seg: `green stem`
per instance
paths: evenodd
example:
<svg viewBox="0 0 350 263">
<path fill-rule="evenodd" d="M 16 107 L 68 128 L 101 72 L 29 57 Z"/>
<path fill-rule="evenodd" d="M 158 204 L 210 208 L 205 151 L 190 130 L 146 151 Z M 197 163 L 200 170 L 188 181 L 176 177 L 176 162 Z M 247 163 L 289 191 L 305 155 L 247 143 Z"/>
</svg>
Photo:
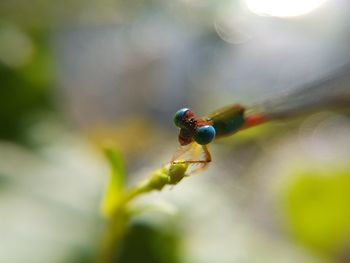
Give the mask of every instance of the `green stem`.
<svg viewBox="0 0 350 263">
<path fill-rule="evenodd" d="M 103 237 L 101 248 L 101 252 L 97 262 L 104 263 L 116 262 L 117 251 L 119 250 L 121 241 L 124 235 L 131 216 L 129 212 L 129 203 L 141 195 L 156 190 L 160 191 L 167 185 L 175 185 L 185 177 L 185 173 L 188 167 L 188 164 L 172 164 L 172 165 L 164 167 L 151 173 L 149 177 L 142 181 L 137 185 L 124 192 L 121 197 L 118 203 L 115 207 L 108 220 Z"/>
</svg>

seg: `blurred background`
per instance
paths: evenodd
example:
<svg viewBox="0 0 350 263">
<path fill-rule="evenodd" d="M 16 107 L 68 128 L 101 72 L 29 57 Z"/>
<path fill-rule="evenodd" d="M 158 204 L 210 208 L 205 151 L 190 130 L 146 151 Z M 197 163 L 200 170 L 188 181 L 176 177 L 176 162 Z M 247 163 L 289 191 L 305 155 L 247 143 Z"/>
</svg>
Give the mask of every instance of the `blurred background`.
<svg viewBox="0 0 350 263">
<path fill-rule="evenodd" d="M 248 106 L 296 89 L 305 83 L 316 80 L 350 61 L 350 3 L 346 0 L 233 0 L 217 1 L 205 0 L 145 1 L 93 0 L 39 1 L 0 1 L 0 262 L 96 262 L 104 220 L 100 214 L 100 204 L 108 174 L 108 168 L 99 148 L 106 140 L 114 142 L 123 154 L 130 185 L 168 162 L 177 147 L 177 131 L 172 122 L 174 111 L 185 106 L 190 107 L 201 116 L 219 107 L 238 102 Z M 156 205 L 162 209 L 142 214 L 134 219 L 124 239 L 118 262 L 183 262 L 188 263 L 225 262 L 350 262 L 350 121 L 348 112 L 326 109 L 297 119 L 273 123 L 245 131 L 211 145 L 213 163 L 203 173 L 187 178 L 175 187 L 151 194 L 139 201 Z"/>
</svg>

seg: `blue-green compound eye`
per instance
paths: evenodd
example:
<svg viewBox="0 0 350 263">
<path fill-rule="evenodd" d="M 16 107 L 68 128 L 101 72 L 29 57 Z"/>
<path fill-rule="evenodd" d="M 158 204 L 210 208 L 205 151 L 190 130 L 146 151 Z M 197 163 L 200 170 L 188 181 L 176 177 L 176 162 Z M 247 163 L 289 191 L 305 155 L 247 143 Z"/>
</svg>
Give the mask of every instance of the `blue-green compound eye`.
<svg viewBox="0 0 350 263">
<path fill-rule="evenodd" d="M 216 132 L 213 126 L 209 125 L 207 125 L 199 127 L 194 135 L 194 139 L 198 144 L 203 145 L 209 144 L 214 138 L 216 133 Z"/>
<path fill-rule="evenodd" d="M 174 119 L 174 123 L 177 127 L 181 128 L 181 122 L 182 122 L 184 117 L 186 113 L 189 109 L 187 108 L 183 108 L 179 110 L 175 113 Z"/>
</svg>

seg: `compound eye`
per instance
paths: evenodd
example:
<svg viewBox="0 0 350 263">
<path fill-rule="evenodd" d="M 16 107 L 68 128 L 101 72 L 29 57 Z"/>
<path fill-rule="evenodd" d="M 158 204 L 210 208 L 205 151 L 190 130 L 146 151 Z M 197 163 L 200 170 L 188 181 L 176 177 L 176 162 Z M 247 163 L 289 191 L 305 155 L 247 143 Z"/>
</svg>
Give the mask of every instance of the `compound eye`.
<svg viewBox="0 0 350 263">
<path fill-rule="evenodd" d="M 199 127 L 194 135 L 194 139 L 198 144 L 203 145 L 209 144 L 215 137 L 216 132 L 213 126 L 209 125 L 207 125 Z"/>
<path fill-rule="evenodd" d="M 181 125 L 184 119 L 186 112 L 190 110 L 187 108 L 183 108 L 179 110 L 175 113 L 174 118 L 173 120 L 175 125 L 180 128 L 181 128 Z"/>
</svg>

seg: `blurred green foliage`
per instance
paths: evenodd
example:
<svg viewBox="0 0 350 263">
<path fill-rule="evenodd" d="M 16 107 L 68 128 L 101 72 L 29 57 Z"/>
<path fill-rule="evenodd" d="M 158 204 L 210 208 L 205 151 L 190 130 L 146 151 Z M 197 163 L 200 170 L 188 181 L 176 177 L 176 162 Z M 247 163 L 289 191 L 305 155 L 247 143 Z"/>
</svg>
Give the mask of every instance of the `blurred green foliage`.
<svg viewBox="0 0 350 263">
<path fill-rule="evenodd" d="M 12 24 L 4 23 L 0 23 L 0 79 L 1 83 L 0 94 L 0 119 L 1 123 L 0 128 L 0 139 L 6 139 L 22 141 L 24 137 L 23 135 L 27 128 L 44 112 L 51 111 L 54 109 L 52 96 L 53 76 L 53 67 L 52 58 L 49 49 L 49 33 L 40 31 L 35 31 L 27 32 L 19 28 Z M 28 53 L 23 53 L 20 49 L 27 49 Z M 16 46 L 18 42 L 23 43 Z M 24 56 L 22 60 L 21 55 Z M 8 62 L 14 62 L 13 64 Z"/>
<path fill-rule="evenodd" d="M 120 152 L 113 147 L 109 146 L 105 146 L 104 151 L 105 155 L 109 163 L 111 170 L 110 174 L 109 179 L 105 193 L 104 199 L 102 202 L 102 213 L 107 217 L 112 216 L 113 213 L 118 205 L 124 190 L 125 172 L 123 159 Z"/>
<path fill-rule="evenodd" d="M 115 262 L 132 263 L 136 262 L 151 263 L 173 263 L 180 262 L 179 255 L 179 240 L 175 231 L 169 231 L 170 228 L 164 229 L 144 223 L 139 222 L 137 223 L 133 223 L 129 228 L 121 244 L 119 253 L 116 258 Z"/>
<path fill-rule="evenodd" d="M 174 229 L 169 230 L 163 229 L 159 226 L 150 226 L 142 224 L 132 224 L 134 218 L 142 212 L 146 211 L 149 206 L 145 205 L 138 206 L 138 209 L 133 209 L 129 204 L 140 196 L 155 190 L 160 191 L 167 185 L 174 185 L 180 182 L 186 175 L 188 164 L 178 163 L 165 166 L 150 173 L 148 177 L 142 180 L 134 186 L 125 189 L 125 172 L 123 159 L 121 153 L 111 144 L 104 145 L 104 153 L 111 170 L 104 197 L 102 201 L 102 212 L 106 220 L 106 227 L 102 238 L 99 262 L 170 262 L 178 262 L 177 254 L 177 240 Z"/>
<path fill-rule="evenodd" d="M 290 232 L 299 242 L 315 251 L 319 254 L 334 258 L 343 258 L 350 248 L 350 169 L 345 169 L 341 170 L 337 169 L 330 170 L 304 171 L 297 174 L 290 182 L 287 187 L 282 199 L 284 212 L 287 222 L 287 226 Z"/>
</svg>

